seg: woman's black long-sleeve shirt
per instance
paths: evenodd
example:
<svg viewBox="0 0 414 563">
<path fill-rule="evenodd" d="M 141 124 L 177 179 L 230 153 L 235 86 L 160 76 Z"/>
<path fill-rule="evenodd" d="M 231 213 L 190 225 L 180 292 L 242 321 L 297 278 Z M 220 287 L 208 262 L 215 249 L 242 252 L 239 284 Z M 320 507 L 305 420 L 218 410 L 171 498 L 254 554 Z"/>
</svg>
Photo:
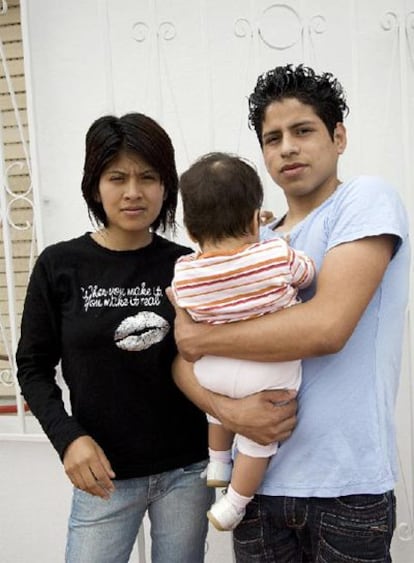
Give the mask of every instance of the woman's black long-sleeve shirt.
<svg viewBox="0 0 414 563">
<path fill-rule="evenodd" d="M 39 256 L 30 279 L 23 314 L 20 340 L 17 352 L 18 380 L 25 398 L 52 443 L 62 458 L 66 447 L 80 435 L 91 435 L 104 450 L 118 478 L 140 477 L 184 466 L 207 457 L 207 438 L 205 416 L 176 388 L 171 375 L 171 364 L 177 352 L 173 336 L 174 311 L 164 291 L 170 284 L 176 259 L 191 250 L 155 235 L 150 245 L 136 251 L 111 251 L 100 246 L 87 233 L 79 238 L 49 246 Z M 69 388 L 72 414 L 66 412 L 56 380 L 56 367 L 60 361 L 63 377 Z"/>
</svg>

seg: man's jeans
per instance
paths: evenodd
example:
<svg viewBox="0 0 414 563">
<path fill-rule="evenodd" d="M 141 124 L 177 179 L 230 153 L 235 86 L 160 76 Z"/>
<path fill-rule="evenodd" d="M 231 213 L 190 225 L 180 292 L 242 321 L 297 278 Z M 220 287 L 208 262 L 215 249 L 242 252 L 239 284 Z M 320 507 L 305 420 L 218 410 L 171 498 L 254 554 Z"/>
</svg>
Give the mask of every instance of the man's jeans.
<svg viewBox="0 0 414 563">
<path fill-rule="evenodd" d="M 392 491 L 384 494 L 374 495 L 354 495 L 335 498 L 300 498 L 257 495 L 248 505 L 246 515 L 241 523 L 234 531 L 234 546 L 237 563 L 309 563 L 385 563 L 391 561 L 390 552 L 391 539 L 395 526 L 395 497 Z"/>
<path fill-rule="evenodd" d="M 199 477 L 208 463 L 204 461 L 186 467 L 147 477 L 114 481 L 116 489 L 109 500 L 100 499 L 75 488 L 69 525 L 66 558 L 67 563 L 127 563 L 143 517 L 147 509 L 151 525 L 152 553 L 151 562 L 156 563 L 200 563 L 204 562 L 205 542 L 208 526 L 206 513 L 213 499 L 214 490 L 206 486 L 206 480 Z"/>
</svg>

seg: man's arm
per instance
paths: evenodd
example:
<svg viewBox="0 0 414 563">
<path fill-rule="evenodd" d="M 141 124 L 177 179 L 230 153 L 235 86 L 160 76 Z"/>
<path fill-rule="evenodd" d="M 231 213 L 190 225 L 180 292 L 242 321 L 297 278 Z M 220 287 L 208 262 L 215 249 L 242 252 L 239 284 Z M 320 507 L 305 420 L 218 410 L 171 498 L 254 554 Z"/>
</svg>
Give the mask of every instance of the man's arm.
<svg viewBox="0 0 414 563">
<path fill-rule="evenodd" d="M 342 349 L 351 335 L 382 279 L 391 258 L 396 238 L 390 235 L 381 235 L 338 245 L 327 253 L 318 276 L 317 287 L 314 297 L 308 301 L 278 312 L 247 321 L 212 326 L 202 323 L 194 323 L 183 310 L 176 308 L 175 334 L 177 345 L 183 357 L 189 361 L 193 361 L 206 354 L 262 361 L 286 361 L 334 353 Z"/>
<path fill-rule="evenodd" d="M 173 365 L 173 374 L 175 382 L 184 394 L 202 410 L 210 414 L 221 421 L 224 426 L 235 433 L 239 433 L 259 443 L 266 444 L 276 441 L 283 441 L 289 437 L 296 423 L 296 408 L 295 391 L 282 390 L 261 392 L 241 399 L 234 399 L 208 391 L 199 384 L 193 372 L 193 365 L 178 355 Z"/>
</svg>

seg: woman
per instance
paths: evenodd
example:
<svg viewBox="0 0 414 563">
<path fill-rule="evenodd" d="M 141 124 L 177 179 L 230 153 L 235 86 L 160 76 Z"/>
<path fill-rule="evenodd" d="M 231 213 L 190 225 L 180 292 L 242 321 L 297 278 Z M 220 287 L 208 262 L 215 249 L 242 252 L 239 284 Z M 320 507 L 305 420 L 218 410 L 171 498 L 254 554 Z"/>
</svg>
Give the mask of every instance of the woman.
<svg viewBox="0 0 414 563">
<path fill-rule="evenodd" d="M 171 379 L 171 365 L 176 353 L 173 335 L 174 312 L 164 290 L 170 285 L 176 258 L 191 251 L 157 235 L 156 229 L 174 228 L 178 181 L 172 144 L 166 132 L 154 121 L 143 114 L 131 113 L 122 117 L 104 116 L 94 122 L 87 133 L 82 191 L 90 215 L 98 228 L 75 239 L 49 246 L 39 256 L 30 280 L 22 318 L 21 337 L 17 352 L 18 378 L 24 397 L 62 459 L 65 470 L 74 487 L 65 560 L 70 563 L 119 563 L 128 561 L 140 525 L 147 510 L 151 522 L 152 558 L 153 563 L 195 563 L 204 561 L 204 546 L 207 529 L 206 511 L 212 500 L 211 493 L 200 476 L 206 466 L 207 450 L 205 416 L 183 396 Z M 71 416 L 65 411 L 60 390 L 55 381 L 56 367 L 59 362 L 70 392 Z"/>
</svg>

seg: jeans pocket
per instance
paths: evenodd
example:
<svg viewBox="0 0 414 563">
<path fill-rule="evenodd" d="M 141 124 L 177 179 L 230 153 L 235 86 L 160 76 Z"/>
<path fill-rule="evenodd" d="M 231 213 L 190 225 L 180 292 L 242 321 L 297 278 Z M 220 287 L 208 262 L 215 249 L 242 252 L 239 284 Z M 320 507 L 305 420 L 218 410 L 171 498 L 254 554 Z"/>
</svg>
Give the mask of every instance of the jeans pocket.
<svg viewBox="0 0 414 563">
<path fill-rule="evenodd" d="M 206 469 L 208 462 L 208 460 L 203 460 L 188 465 L 183 467 L 182 469 L 185 474 L 189 474 L 196 473 L 200 474 Z"/>
<path fill-rule="evenodd" d="M 349 495 L 335 498 L 336 503 L 342 507 L 351 509 L 356 511 L 361 510 L 361 511 L 380 508 L 388 504 L 388 497 L 389 493 L 382 494 L 369 494 Z"/>
<path fill-rule="evenodd" d="M 381 532 L 385 533 L 389 532 L 392 534 L 394 527 L 395 499 L 394 493 L 391 491 L 383 494 L 373 495 L 368 494 L 362 495 L 352 495 L 335 498 L 339 518 L 345 519 L 349 522 L 348 527 L 353 535 Z"/>
<path fill-rule="evenodd" d="M 258 501 L 254 498 L 249 503 L 246 508 L 246 513 L 243 519 L 233 532 L 233 539 L 234 549 L 236 556 L 236 561 L 239 563 L 258 561 L 262 561 L 262 558 L 265 551 L 264 540 L 264 532 L 262 522 L 260 515 L 260 510 Z"/>
<path fill-rule="evenodd" d="M 323 540 L 320 540 L 318 547 L 318 551 L 315 559 L 315 563 L 383 563 L 390 560 L 386 559 L 383 555 L 379 558 L 371 558 L 368 553 L 366 556 L 361 554 L 357 555 L 356 554 L 350 555 L 348 551 L 346 553 L 342 553 L 331 546 Z"/>
<path fill-rule="evenodd" d="M 332 511 L 326 509 L 321 513 L 320 528 L 320 536 L 322 540 L 319 546 L 319 562 L 327 561 L 376 563 L 390 561 L 389 551 L 393 530 L 394 514 L 393 493 L 387 493 L 379 495 L 352 495 L 344 497 L 338 497 L 332 507 Z"/>
</svg>

